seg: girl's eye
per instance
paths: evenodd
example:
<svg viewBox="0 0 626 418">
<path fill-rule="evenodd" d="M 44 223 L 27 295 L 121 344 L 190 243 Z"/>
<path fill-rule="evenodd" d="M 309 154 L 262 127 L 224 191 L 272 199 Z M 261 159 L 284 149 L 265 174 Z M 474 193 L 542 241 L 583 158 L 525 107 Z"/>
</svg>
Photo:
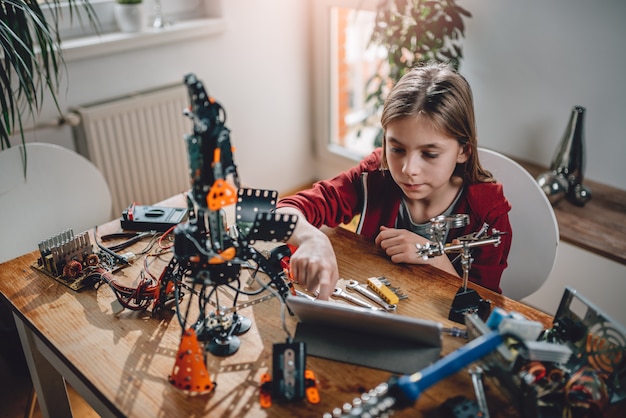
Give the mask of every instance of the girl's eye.
<svg viewBox="0 0 626 418">
<path fill-rule="evenodd" d="M 404 152 L 404 150 L 400 148 L 392 147 L 390 147 L 390 151 L 393 153 L 400 153 Z"/>
<path fill-rule="evenodd" d="M 432 153 L 426 152 L 422 154 L 424 155 L 424 157 L 428 159 L 433 159 L 438 158 L 439 154 L 435 153 Z"/>
</svg>

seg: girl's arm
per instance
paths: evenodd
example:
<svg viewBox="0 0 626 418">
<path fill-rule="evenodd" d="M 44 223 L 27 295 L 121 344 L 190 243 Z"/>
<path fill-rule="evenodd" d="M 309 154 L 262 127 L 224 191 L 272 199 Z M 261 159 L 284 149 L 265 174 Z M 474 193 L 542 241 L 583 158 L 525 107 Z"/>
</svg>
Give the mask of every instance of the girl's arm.
<svg viewBox="0 0 626 418">
<path fill-rule="evenodd" d="M 334 289 L 339 277 L 338 268 L 335 254 L 330 241 L 324 233 L 309 223 L 303 214 L 295 208 L 287 207 L 281 207 L 276 210 L 277 213 L 292 214 L 299 216 L 294 232 L 287 243 L 298 248 L 290 257 L 290 269 L 292 275 L 305 290 L 312 291 L 319 290 L 318 299 L 328 300 Z"/>
<path fill-rule="evenodd" d="M 444 255 L 430 258 L 424 260 L 417 252 L 416 244 L 423 245 L 427 243 L 427 239 L 406 229 L 398 229 L 381 226 L 380 231 L 374 242 L 390 257 L 392 262 L 397 263 L 420 264 L 428 264 L 454 275 L 458 277 L 458 274 L 448 257 Z"/>
</svg>

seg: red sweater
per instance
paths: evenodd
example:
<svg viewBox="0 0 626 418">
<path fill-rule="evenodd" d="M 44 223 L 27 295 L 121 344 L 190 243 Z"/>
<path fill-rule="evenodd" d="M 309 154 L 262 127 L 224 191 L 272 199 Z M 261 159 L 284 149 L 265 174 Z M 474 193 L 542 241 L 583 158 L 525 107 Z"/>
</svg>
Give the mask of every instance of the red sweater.
<svg viewBox="0 0 626 418">
<path fill-rule="evenodd" d="M 342 223 L 349 223 L 356 215 L 361 214 L 357 232 L 374 241 L 380 226 L 395 227 L 403 194 L 389 173 L 380 170 L 381 149 L 377 149 L 356 166 L 331 179 L 315 183 L 312 188 L 282 199 L 278 202 L 277 207 L 292 207 L 301 211 L 309 222 L 316 227 L 326 226 L 336 227 Z M 478 231 L 485 222 L 489 225 L 489 232 L 494 228 L 501 232 L 506 232 L 498 246 L 486 245 L 472 248 L 473 260 L 468 280 L 501 293 L 499 285 L 502 273 L 507 266 L 507 259 L 511 244 L 512 232 L 508 216 L 511 206 L 505 197 L 500 183 L 478 183 L 465 186 L 462 194 L 453 210 L 454 214 L 469 214 L 470 222 L 466 227 L 450 229 L 447 238 L 448 243 L 455 238 Z M 454 266 L 462 276 L 460 264 Z M 447 255 L 452 259 L 458 255 L 453 253 Z"/>
</svg>

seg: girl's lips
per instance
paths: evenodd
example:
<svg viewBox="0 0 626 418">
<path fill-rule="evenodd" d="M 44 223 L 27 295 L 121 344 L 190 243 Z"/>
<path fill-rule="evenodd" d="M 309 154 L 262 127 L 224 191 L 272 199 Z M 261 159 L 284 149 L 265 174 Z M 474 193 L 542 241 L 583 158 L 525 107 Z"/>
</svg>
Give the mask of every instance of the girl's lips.
<svg viewBox="0 0 626 418">
<path fill-rule="evenodd" d="M 405 189 L 412 190 L 419 190 L 422 186 L 422 184 L 403 184 L 403 186 Z"/>
</svg>

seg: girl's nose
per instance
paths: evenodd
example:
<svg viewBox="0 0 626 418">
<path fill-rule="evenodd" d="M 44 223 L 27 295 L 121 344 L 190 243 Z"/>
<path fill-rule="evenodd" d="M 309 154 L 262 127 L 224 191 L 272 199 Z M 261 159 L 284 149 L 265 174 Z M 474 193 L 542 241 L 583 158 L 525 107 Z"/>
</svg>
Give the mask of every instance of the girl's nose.
<svg viewBox="0 0 626 418">
<path fill-rule="evenodd" d="M 408 153 L 404 161 L 402 170 L 404 174 L 411 177 L 417 175 L 421 170 L 420 164 L 420 160 L 418 156 L 412 153 Z"/>
</svg>

